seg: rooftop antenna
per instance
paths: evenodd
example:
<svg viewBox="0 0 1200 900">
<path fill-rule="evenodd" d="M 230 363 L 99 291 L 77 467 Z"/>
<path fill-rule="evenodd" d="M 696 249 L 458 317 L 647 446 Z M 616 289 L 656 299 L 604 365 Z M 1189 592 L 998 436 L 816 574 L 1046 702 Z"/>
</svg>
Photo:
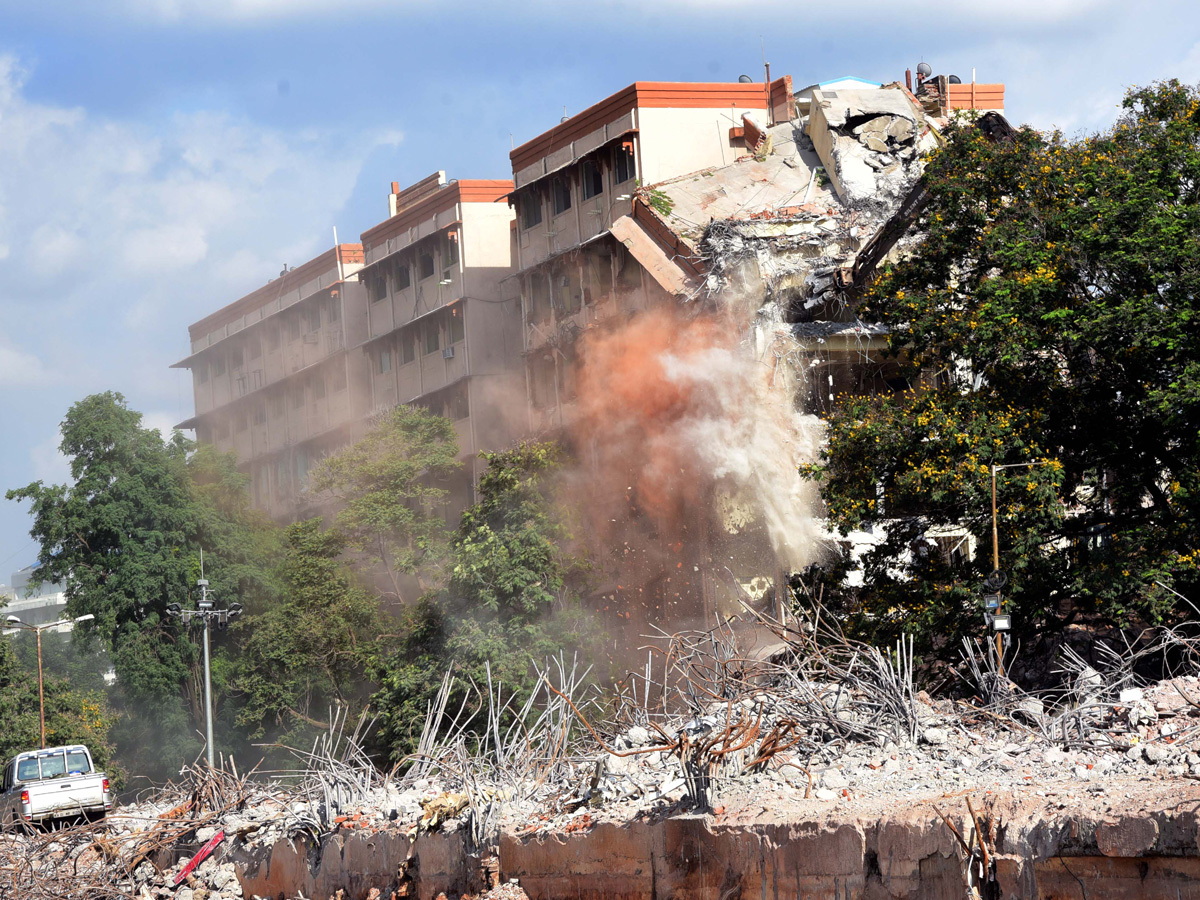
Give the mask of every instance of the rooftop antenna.
<svg viewBox="0 0 1200 900">
<path fill-rule="evenodd" d="M 768 124 L 772 125 L 775 124 L 770 101 L 770 84 L 771 80 L 770 73 L 770 65 L 765 56 L 765 38 L 760 35 L 760 45 L 765 73 L 764 84 L 764 90 L 766 95 L 767 105 L 767 114 Z"/>
<path fill-rule="evenodd" d="M 567 107 L 565 104 L 563 107 L 563 114 L 559 122 L 565 122 L 570 118 L 567 114 Z"/>
</svg>

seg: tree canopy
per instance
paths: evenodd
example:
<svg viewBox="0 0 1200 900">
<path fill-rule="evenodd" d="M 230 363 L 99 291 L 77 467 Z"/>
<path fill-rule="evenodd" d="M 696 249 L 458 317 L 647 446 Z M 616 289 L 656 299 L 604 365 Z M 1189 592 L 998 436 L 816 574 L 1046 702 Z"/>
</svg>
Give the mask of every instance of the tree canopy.
<svg viewBox="0 0 1200 900">
<path fill-rule="evenodd" d="M 122 770 L 112 766 L 112 747 L 108 735 L 117 717 L 101 690 L 81 690 L 73 688 L 69 681 L 46 673 L 43 686 L 47 746 L 82 743 L 88 747 L 98 768 L 107 769 L 115 789 L 119 789 L 123 776 Z M 36 662 L 31 666 L 21 666 L 12 644 L 14 638 L 33 642 L 33 634 L 22 634 L 0 639 L 0 721 L 5 725 L 0 730 L 0 766 L 14 755 L 40 746 L 41 723 Z"/>
<path fill-rule="evenodd" d="M 1111 130 L 1074 140 L 1022 128 L 1011 141 L 991 142 L 968 121 L 951 128 L 947 145 L 929 161 L 925 177 L 931 200 L 919 223 L 923 236 L 913 252 L 882 275 L 859 314 L 890 326 L 890 350 L 907 368 L 914 390 L 876 397 L 843 397 L 830 421 L 828 448 L 810 474 L 821 480 L 831 521 L 844 530 L 886 524 L 886 540 L 866 558 L 860 625 L 883 630 L 922 628 L 928 636 L 981 627 L 980 576 L 991 567 L 990 465 L 1037 464 L 1000 471 L 998 483 L 1000 553 L 1019 626 L 1030 629 L 1087 612 L 1120 621 L 1167 616 L 1175 599 L 1154 583 L 1161 581 L 1186 593 L 1200 586 L 1200 117 L 1198 90 L 1169 82 L 1129 93 L 1121 120 Z M 974 564 L 953 565 L 919 537 L 937 527 L 964 528 L 979 544 Z"/>
<path fill-rule="evenodd" d="M 252 739 L 268 734 L 283 743 L 294 742 L 307 730 L 327 727 L 331 705 L 351 705 L 365 700 L 365 668 L 386 628 L 376 600 L 354 584 L 340 557 L 346 542 L 338 531 L 323 531 L 318 518 L 293 524 L 286 529 L 286 546 L 280 568 L 283 591 L 280 601 L 237 626 L 250 635 L 241 643 L 232 683 L 243 699 L 237 722 L 249 728 Z"/>
<path fill-rule="evenodd" d="M 343 505 L 336 518 L 351 547 L 383 565 L 396 599 L 402 602 L 417 599 L 404 583 L 406 578 L 416 581 L 418 594 L 440 583 L 449 534 L 443 513 L 449 497 L 448 479 L 461 469 L 454 423 L 421 407 L 401 405 L 380 416 L 374 427 L 359 441 L 326 457 L 309 472 L 310 491 L 327 494 Z"/>
<path fill-rule="evenodd" d="M 64 583 L 69 616 L 91 614 L 96 618 L 78 628 L 80 641 L 96 635 L 112 657 L 119 696 L 137 714 L 123 716 L 116 735 L 119 744 L 148 766 L 168 768 L 197 754 L 193 727 L 201 721 L 202 700 L 198 645 L 188 631 L 165 614 L 168 603 L 189 605 L 200 570 L 200 548 L 207 549 L 207 570 L 213 591 L 226 602 L 270 592 L 273 549 L 272 526 L 251 511 L 244 496 L 245 479 L 232 460 L 205 449 L 189 458 L 194 446 L 176 431 L 165 441 L 157 430 L 143 427 L 140 413 L 128 408 L 122 395 L 110 392 L 90 396 L 72 406 L 61 425 L 61 449 L 70 461 L 70 485 L 32 484 L 7 492 L 8 498 L 29 501 L 33 518 L 32 535 L 40 544 L 37 575 L 44 581 Z"/>
<path fill-rule="evenodd" d="M 487 672 L 505 685 L 505 695 L 523 699 L 534 686 L 531 661 L 583 648 L 588 626 L 579 610 L 572 585 L 578 574 L 578 564 L 562 550 L 568 537 L 564 516 L 553 500 L 552 479 L 562 460 L 556 444 L 529 442 L 507 451 L 484 453 L 489 467 L 478 483 L 477 502 L 464 513 L 450 548 L 451 577 L 445 590 L 430 593 L 402 614 L 398 638 L 377 661 L 373 672 L 380 686 L 372 701 L 379 713 L 380 738 L 394 760 L 411 751 L 420 735 L 427 704 L 433 699 L 448 667 L 460 679 L 458 695 L 451 699 L 454 709 L 467 697 L 466 683 L 487 684 Z"/>
</svg>

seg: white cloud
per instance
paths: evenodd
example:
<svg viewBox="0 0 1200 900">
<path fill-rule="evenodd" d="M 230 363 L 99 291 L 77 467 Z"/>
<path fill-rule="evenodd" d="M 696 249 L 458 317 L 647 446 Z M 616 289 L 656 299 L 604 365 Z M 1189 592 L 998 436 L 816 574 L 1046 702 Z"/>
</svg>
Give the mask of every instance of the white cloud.
<svg viewBox="0 0 1200 900">
<path fill-rule="evenodd" d="M 48 379 L 46 369 L 42 361 L 36 354 L 11 345 L 0 339 L 0 388 L 12 388 L 45 383 Z"/>
<path fill-rule="evenodd" d="M 350 195 L 363 160 L 378 147 L 400 141 L 394 129 L 356 135 L 347 128 L 300 134 L 261 126 L 221 111 L 200 110 L 141 121 L 118 120 L 29 100 L 24 86 L 30 74 L 12 57 L 0 56 L 0 248 L 0 308 L 5 309 L 9 345 L 0 343 L 0 383 L 46 384 L 48 371 L 60 371 L 80 396 L 109 386 L 127 391 L 134 406 L 174 397 L 173 386 L 154 379 L 131 385 L 126 379 L 137 363 L 164 367 L 186 351 L 186 325 L 267 281 L 284 261 L 296 265 L 333 243 L 329 226 Z M 20 346 L 37 347 L 44 364 Z"/>
<path fill-rule="evenodd" d="M 33 446 L 29 452 L 34 480 L 39 480 L 47 484 L 60 484 L 70 481 L 70 463 L 66 456 L 59 449 L 62 439 L 61 432 L 57 433 Z"/>
<path fill-rule="evenodd" d="M 157 430 L 165 441 L 169 439 L 179 418 L 171 414 L 163 411 L 144 412 L 142 419 L 142 426 L 148 429 Z"/>
</svg>

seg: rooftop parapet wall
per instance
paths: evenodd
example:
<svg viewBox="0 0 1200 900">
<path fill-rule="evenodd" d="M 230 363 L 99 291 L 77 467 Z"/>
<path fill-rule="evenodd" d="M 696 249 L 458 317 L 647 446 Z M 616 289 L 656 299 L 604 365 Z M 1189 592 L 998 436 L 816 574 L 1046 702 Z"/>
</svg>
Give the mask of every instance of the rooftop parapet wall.
<svg viewBox="0 0 1200 900">
<path fill-rule="evenodd" d="M 364 259 L 362 244 L 341 244 L 294 268 L 263 286 L 189 326 L 192 354 L 259 320 L 334 284 L 361 268 Z"/>
<path fill-rule="evenodd" d="M 606 143 L 625 134 L 644 130 L 645 126 L 638 114 L 638 110 L 712 110 L 728 116 L 731 111 L 779 109 L 785 118 L 789 117 L 791 102 L 790 78 L 785 76 L 768 85 L 757 83 L 636 82 L 512 150 L 510 156 L 516 187 L 522 187 L 576 162 Z M 663 134 L 663 140 L 670 140 L 670 134 Z"/>
</svg>

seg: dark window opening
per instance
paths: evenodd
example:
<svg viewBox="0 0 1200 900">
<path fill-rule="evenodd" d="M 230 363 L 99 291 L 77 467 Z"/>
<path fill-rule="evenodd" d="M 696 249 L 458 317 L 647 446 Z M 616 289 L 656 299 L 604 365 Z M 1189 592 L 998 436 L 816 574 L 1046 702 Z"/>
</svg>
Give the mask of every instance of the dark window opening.
<svg viewBox="0 0 1200 900">
<path fill-rule="evenodd" d="M 531 322 L 541 322 L 550 316 L 551 308 L 548 279 L 538 272 L 529 277 L 529 318 Z"/>
<path fill-rule="evenodd" d="M 553 210 L 554 215 L 558 215 L 570 209 L 572 204 L 571 191 L 571 186 L 569 180 L 565 177 L 555 177 L 552 181 L 551 189 Z"/>
<path fill-rule="evenodd" d="M 449 343 L 454 344 L 464 340 L 465 336 L 465 330 L 464 311 L 458 305 L 450 310 L 449 337 Z"/>
<path fill-rule="evenodd" d="M 399 262 L 393 272 L 393 291 L 400 291 L 406 289 L 410 286 L 411 282 L 410 270 L 407 262 Z"/>
<path fill-rule="evenodd" d="M 401 357 L 401 364 L 404 365 L 413 362 L 416 357 L 416 343 L 415 334 L 411 333 L 401 333 L 399 340 Z"/>
<path fill-rule="evenodd" d="M 633 146 L 632 141 L 626 141 L 614 150 L 613 168 L 614 172 L 614 184 L 621 184 L 633 178 L 635 173 Z"/>
<path fill-rule="evenodd" d="M 425 252 L 420 255 L 419 260 L 419 278 L 423 280 L 432 276 L 435 270 L 435 265 L 432 253 Z"/>
<path fill-rule="evenodd" d="M 521 197 L 519 203 L 522 226 L 525 230 L 531 228 L 542 222 L 542 206 L 540 197 L 535 189 Z"/>
<path fill-rule="evenodd" d="M 427 322 L 424 327 L 425 337 L 424 341 L 426 354 L 430 354 L 436 352 L 440 349 L 440 330 L 437 322 Z"/>
<path fill-rule="evenodd" d="M 602 193 L 604 189 L 603 182 L 603 174 L 600 167 L 596 161 L 592 159 L 583 160 L 581 167 L 582 194 L 584 199 L 590 199 Z"/>
</svg>

